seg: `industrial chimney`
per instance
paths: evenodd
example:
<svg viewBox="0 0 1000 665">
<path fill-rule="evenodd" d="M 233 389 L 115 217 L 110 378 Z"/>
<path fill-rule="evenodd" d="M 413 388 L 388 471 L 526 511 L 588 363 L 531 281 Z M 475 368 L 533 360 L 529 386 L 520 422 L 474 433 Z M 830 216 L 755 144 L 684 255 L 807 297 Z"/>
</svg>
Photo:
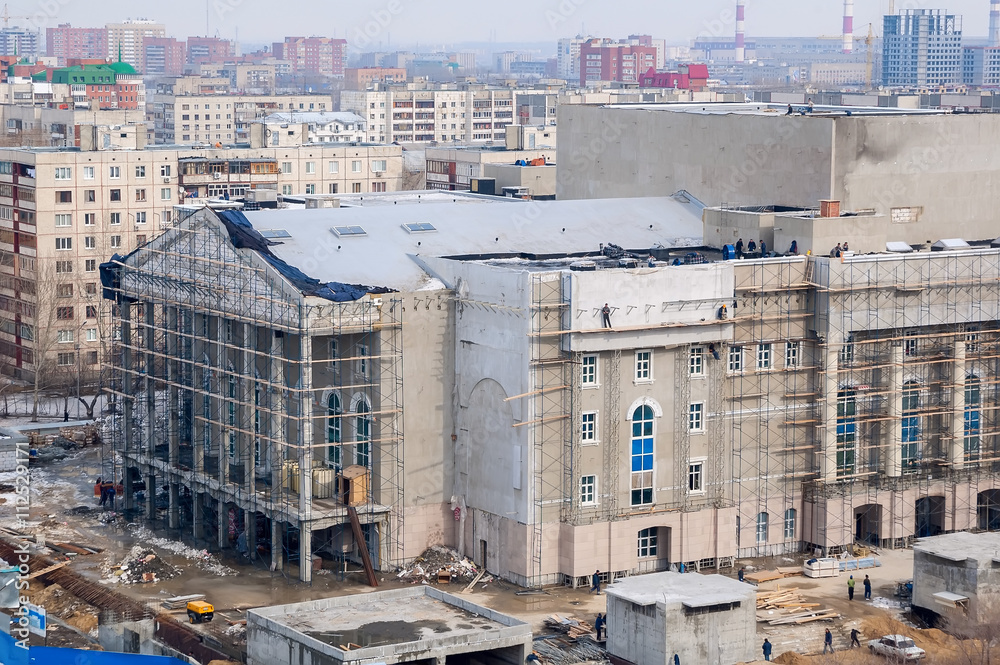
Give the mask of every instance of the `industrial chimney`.
<svg viewBox="0 0 1000 665">
<path fill-rule="evenodd" d="M 1000 46 L 1000 0 L 991 0 L 990 12 L 989 46 Z"/>
<path fill-rule="evenodd" d="M 849 55 L 853 50 L 853 28 L 854 6 L 854 0 L 844 0 L 843 31 L 843 41 L 842 52 Z M 1000 2 L 1000 0 L 994 0 L 992 1 Z"/>
<path fill-rule="evenodd" d="M 736 17 L 735 54 L 735 58 L 737 62 L 741 63 L 745 62 L 745 0 L 737 0 Z"/>
</svg>

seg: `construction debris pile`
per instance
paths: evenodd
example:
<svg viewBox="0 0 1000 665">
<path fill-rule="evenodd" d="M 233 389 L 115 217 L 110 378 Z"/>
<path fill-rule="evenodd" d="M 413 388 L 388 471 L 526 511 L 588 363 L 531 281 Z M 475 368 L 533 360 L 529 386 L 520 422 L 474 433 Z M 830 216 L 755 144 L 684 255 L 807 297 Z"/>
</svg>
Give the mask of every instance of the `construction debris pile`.
<svg viewBox="0 0 1000 665">
<path fill-rule="evenodd" d="M 587 663 L 591 665 L 597 665 L 610 662 L 606 652 L 598 643 L 590 640 L 570 640 L 563 636 L 541 636 L 535 638 L 532 645 L 532 649 L 546 665 L 576 665 L 580 663 Z"/>
<path fill-rule="evenodd" d="M 104 571 L 110 578 L 124 584 L 154 583 L 158 581 L 173 578 L 180 574 L 179 570 L 164 560 L 154 550 L 135 545 L 118 565 L 105 564 Z"/>
<path fill-rule="evenodd" d="M 181 556 L 193 562 L 202 570 L 218 576 L 237 576 L 237 571 L 221 563 L 217 557 L 204 549 L 193 548 L 181 542 L 156 536 L 147 527 L 137 526 L 131 529 L 132 535 L 142 542 L 155 547 L 160 550 Z"/>
<path fill-rule="evenodd" d="M 31 603 L 45 607 L 49 615 L 58 617 L 67 623 L 87 634 L 96 635 L 98 623 L 98 610 L 93 606 L 81 600 L 67 591 L 57 584 L 38 588 L 30 587 L 29 592 Z"/>
<path fill-rule="evenodd" d="M 553 614 L 546 618 L 544 622 L 546 627 L 555 631 L 561 633 L 574 640 L 582 636 L 594 633 L 594 628 L 590 623 L 573 617 L 562 617 L 557 614 Z"/>
<path fill-rule="evenodd" d="M 832 609 L 821 609 L 821 603 L 806 602 L 797 588 L 782 589 L 778 588 L 772 591 L 757 591 L 757 621 L 769 625 L 802 624 L 816 621 L 837 619 L 840 615 Z"/>
<path fill-rule="evenodd" d="M 404 568 L 397 574 L 397 578 L 415 583 L 443 582 L 446 577 L 448 582 L 455 580 L 473 580 L 480 576 L 480 571 L 472 561 L 462 556 L 455 550 L 441 546 L 433 546 L 427 549 L 408 566 Z M 482 575 L 476 583 L 486 583 L 492 581 L 492 576 Z"/>
</svg>

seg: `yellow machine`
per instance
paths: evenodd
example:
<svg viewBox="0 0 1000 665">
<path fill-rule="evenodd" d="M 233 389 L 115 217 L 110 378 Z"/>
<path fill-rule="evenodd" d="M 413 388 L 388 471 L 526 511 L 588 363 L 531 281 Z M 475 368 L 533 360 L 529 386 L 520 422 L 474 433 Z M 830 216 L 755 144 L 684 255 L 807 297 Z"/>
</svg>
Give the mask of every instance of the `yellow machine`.
<svg viewBox="0 0 1000 665">
<path fill-rule="evenodd" d="M 193 601 L 187 603 L 187 612 L 190 623 L 199 623 L 212 621 L 214 614 L 214 606 L 208 602 L 202 601 Z"/>
</svg>

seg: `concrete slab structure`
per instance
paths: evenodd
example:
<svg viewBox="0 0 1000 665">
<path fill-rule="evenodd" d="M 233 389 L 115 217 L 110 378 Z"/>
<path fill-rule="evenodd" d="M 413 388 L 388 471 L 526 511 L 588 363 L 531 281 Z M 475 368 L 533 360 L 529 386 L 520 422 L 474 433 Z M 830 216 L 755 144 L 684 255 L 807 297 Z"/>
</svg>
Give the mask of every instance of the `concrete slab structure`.
<svg viewBox="0 0 1000 665">
<path fill-rule="evenodd" d="M 922 242 L 940 237 L 940 229 L 950 225 L 956 237 L 983 238 L 995 236 L 995 201 L 991 194 L 1000 184 L 1000 169 L 992 148 L 1000 142 L 1000 115 L 954 115 L 944 111 L 817 105 L 811 114 L 788 116 L 786 104 L 646 104 L 603 106 L 567 105 L 559 106 L 558 199 L 628 197 L 686 190 L 710 206 L 808 205 L 823 199 L 840 200 L 845 210 L 871 209 L 892 221 L 892 240 Z"/>
<path fill-rule="evenodd" d="M 298 665 L 302 663 L 352 664 L 383 663 L 419 663 L 423 665 L 461 665 L 475 663 L 486 665 L 522 665 L 531 650 L 532 636 L 529 624 L 429 586 L 408 588 L 254 609 L 247 613 L 248 665 Z"/>
<path fill-rule="evenodd" d="M 673 665 L 675 653 L 682 663 L 703 663 L 707 665 L 726 665 L 753 660 L 756 649 L 756 620 L 755 589 L 751 586 L 720 575 L 687 574 L 665 572 L 620 580 L 607 587 L 607 649 L 611 655 L 635 665 Z"/>
<path fill-rule="evenodd" d="M 989 620 L 996 616 L 997 603 L 1000 599 L 1000 533 L 974 533 L 960 532 L 919 539 L 914 545 L 913 594 L 912 602 L 915 608 L 951 619 L 957 619 L 966 616 L 974 621 Z"/>
</svg>

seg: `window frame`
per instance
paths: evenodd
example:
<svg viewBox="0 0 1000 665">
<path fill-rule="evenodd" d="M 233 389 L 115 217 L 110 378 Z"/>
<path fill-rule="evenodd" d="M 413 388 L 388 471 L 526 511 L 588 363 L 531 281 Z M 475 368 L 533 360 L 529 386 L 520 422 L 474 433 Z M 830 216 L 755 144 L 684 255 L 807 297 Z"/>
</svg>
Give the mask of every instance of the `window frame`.
<svg viewBox="0 0 1000 665">
<path fill-rule="evenodd" d="M 581 413 L 580 430 L 580 439 L 581 445 L 595 445 L 599 443 L 598 432 L 598 426 L 599 420 L 598 411 L 594 410 L 590 411 L 585 411 Z"/>
<path fill-rule="evenodd" d="M 586 354 L 581 356 L 581 386 L 584 388 L 593 388 L 599 386 L 599 371 L 598 373 L 599 357 L 597 354 Z"/>
<path fill-rule="evenodd" d="M 597 505 L 597 476 L 592 474 L 590 475 L 584 475 L 580 477 L 579 492 L 579 501 L 581 506 L 592 506 Z M 589 490 L 589 499 L 587 498 Z"/>
<path fill-rule="evenodd" d="M 727 356 L 727 371 L 732 374 L 737 374 L 745 372 L 745 366 L 744 347 L 741 345 L 730 345 Z"/>
<path fill-rule="evenodd" d="M 705 401 L 697 401 L 689 403 L 688 414 L 688 432 L 692 434 L 699 434 L 705 432 Z"/>
<path fill-rule="evenodd" d="M 773 343 L 769 342 L 763 342 L 756 345 L 756 361 L 755 366 L 757 371 L 767 371 L 773 369 Z"/>
<path fill-rule="evenodd" d="M 649 527 L 644 529 L 639 530 L 637 534 L 637 558 L 642 559 L 651 559 L 658 558 L 658 527 Z"/>
<path fill-rule="evenodd" d="M 634 379 L 635 383 L 649 383 L 653 382 L 653 362 L 653 354 L 652 349 L 639 349 L 634 352 Z"/>
<path fill-rule="evenodd" d="M 687 493 L 690 495 L 704 495 L 706 492 L 705 466 L 708 458 L 703 457 L 699 458 L 693 458 L 688 461 L 688 474 Z M 696 483 L 691 482 L 696 479 Z M 698 486 L 693 488 L 693 484 Z"/>
<path fill-rule="evenodd" d="M 688 375 L 692 377 L 705 377 L 705 359 L 706 347 L 698 345 L 690 348 L 689 352 Z"/>
<path fill-rule="evenodd" d="M 785 368 L 798 368 L 801 364 L 801 341 L 787 341 L 785 344 Z"/>
</svg>

